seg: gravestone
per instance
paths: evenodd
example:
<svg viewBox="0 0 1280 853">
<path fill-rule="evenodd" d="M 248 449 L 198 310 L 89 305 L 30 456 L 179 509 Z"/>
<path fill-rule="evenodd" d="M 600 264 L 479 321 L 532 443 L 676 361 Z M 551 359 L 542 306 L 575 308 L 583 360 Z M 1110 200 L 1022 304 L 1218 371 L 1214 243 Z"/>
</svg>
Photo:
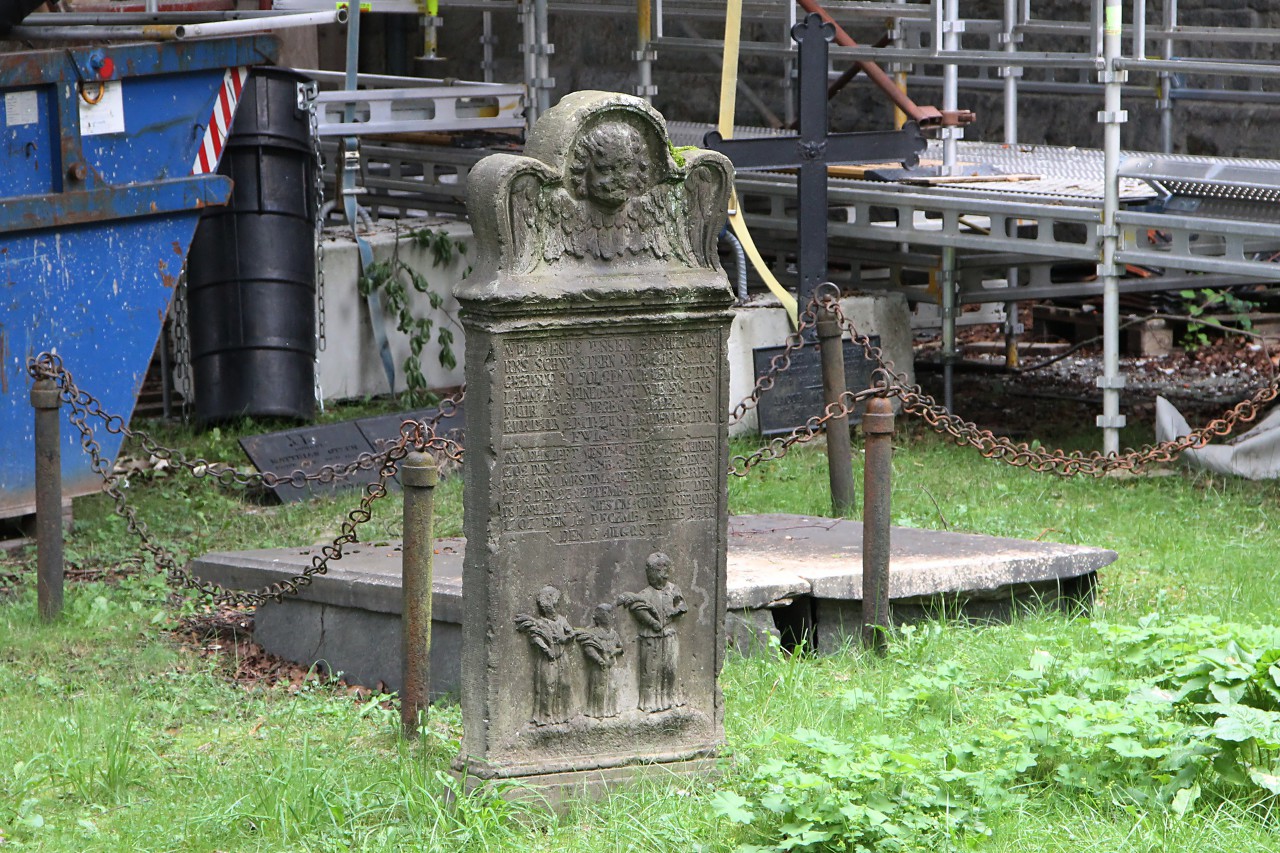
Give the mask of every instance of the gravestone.
<svg viewBox="0 0 1280 853">
<path fill-rule="evenodd" d="M 707 772 L 724 737 L 718 679 L 724 647 L 728 374 L 726 350 L 732 295 L 715 253 L 731 182 L 731 165 L 721 154 L 670 148 L 664 119 L 639 98 L 585 91 L 566 97 L 535 124 L 523 156 L 498 154 L 481 161 L 469 175 L 468 206 L 479 248 L 476 270 L 456 290 L 466 334 L 468 387 L 462 685 L 464 740 L 455 768 L 472 786 L 491 780 L 519 780 L 543 789 L 549 797 L 642 775 Z"/>
</svg>

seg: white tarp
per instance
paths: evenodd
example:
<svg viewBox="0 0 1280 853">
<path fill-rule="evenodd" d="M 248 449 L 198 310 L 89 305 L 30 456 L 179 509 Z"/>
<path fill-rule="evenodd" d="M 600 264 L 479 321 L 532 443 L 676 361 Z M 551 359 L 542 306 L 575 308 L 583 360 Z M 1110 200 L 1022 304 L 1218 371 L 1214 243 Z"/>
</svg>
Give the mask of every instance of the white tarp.
<svg viewBox="0 0 1280 853">
<path fill-rule="evenodd" d="M 1218 473 L 1237 475 L 1253 480 L 1277 478 L 1280 474 L 1280 408 L 1275 408 L 1246 432 L 1228 439 L 1223 443 L 1185 451 L 1182 457 L 1192 465 Z M 1182 414 L 1168 400 L 1157 396 L 1155 413 L 1156 423 L 1156 441 L 1161 442 L 1184 436 L 1192 431 Z"/>
</svg>

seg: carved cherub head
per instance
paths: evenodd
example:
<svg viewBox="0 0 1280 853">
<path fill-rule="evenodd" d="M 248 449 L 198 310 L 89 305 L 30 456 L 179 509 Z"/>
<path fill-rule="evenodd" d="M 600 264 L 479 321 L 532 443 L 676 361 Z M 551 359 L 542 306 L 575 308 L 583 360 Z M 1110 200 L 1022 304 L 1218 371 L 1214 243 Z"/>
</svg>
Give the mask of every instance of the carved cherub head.
<svg viewBox="0 0 1280 853">
<path fill-rule="evenodd" d="M 596 126 L 581 137 L 573 152 L 570 165 L 570 182 L 575 196 L 589 200 L 609 210 L 614 210 L 622 206 L 627 200 L 643 193 L 649 188 L 649 155 L 644 139 L 638 130 L 621 122 L 606 122 Z"/>
<path fill-rule="evenodd" d="M 554 617 L 561 598 L 561 594 L 559 590 L 553 586 L 548 585 L 543 587 L 537 594 L 536 601 L 540 615 L 547 618 Z"/>
<path fill-rule="evenodd" d="M 668 583 L 670 576 L 670 559 L 664 552 L 654 552 L 646 559 L 646 577 L 650 586 L 656 589 L 661 589 Z"/>
</svg>

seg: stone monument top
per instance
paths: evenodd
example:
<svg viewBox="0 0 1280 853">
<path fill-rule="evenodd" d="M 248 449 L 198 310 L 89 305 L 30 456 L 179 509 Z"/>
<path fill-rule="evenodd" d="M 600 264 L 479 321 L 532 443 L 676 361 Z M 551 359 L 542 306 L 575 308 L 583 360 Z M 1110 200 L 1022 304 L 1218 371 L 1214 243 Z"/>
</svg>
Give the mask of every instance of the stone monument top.
<svg viewBox="0 0 1280 853">
<path fill-rule="evenodd" d="M 460 300 L 509 300 L 552 299 L 573 295 L 608 299 L 628 296 L 616 278 L 641 276 L 641 290 L 684 288 L 680 272 L 718 271 L 717 237 L 723 224 L 733 169 L 725 156 L 696 149 L 676 150 L 671 146 L 663 118 L 643 100 L 620 94 L 586 91 L 568 95 L 542 117 L 531 131 L 524 155 L 493 154 L 475 166 L 468 177 L 468 209 L 480 251 L 478 266 L 456 292 Z"/>
<path fill-rule="evenodd" d="M 534 126 L 524 156 L 494 155 L 481 161 L 469 175 L 468 205 L 479 249 L 475 270 L 456 291 L 466 334 L 468 384 L 462 675 L 463 749 L 454 768 L 470 780 L 514 779 L 552 790 L 620 781 L 654 768 L 663 774 L 704 772 L 723 740 L 723 705 L 717 682 L 724 651 L 728 374 L 726 346 L 732 296 L 714 245 L 725 218 L 732 171 L 719 153 L 671 149 L 662 117 L 642 100 L 626 95 L 585 91 L 566 97 Z"/>
</svg>

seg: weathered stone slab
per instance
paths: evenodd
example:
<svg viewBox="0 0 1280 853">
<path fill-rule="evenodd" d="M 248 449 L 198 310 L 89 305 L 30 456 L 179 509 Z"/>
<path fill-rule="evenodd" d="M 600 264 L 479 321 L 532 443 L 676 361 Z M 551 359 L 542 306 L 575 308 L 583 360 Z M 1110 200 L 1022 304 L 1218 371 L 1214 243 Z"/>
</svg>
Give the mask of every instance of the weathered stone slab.
<svg viewBox="0 0 1280 853">
<path fill-rule="evenodd" d="M 820 651 L 830 651 L 859 635 L 861 623 L 861 523 L 792 515 L 736 516 L 729 520 L 727 574 L 728 640 L 745 653 L 768 645 L 768 636 L 778 636 L 773 613 L 792 603 L 812 609 L 809 628 Z M 1087 601 L 1096 571 L 1116 560 L 1116 552 L 1096 548 L 897 527 L 892 529 L 890 578 L 895 620 L 902 621 L 946 613 L 980 619 L 1006 617 L 1015 606 Z M 307 664 L 322 660 L 357 683 L 398 688 L 400 676 L 400 566 L 398 542 L 357 546 L 295 598 L 258 608 L 254 637 L 269 651 Z M 432 695 L 457 691 L 458 657 L 461 645 L 463 539 L 437 539 L 434 560 Z M 197 576 L 236 588 L 258 588 L 298 574 L 311 563 L 311 548 L 205 554 L 191 565 Z M 346 645 L 334 641 L 334 637 L 364 631 L 366 639 Z M 360 626 L 356 632 L 341 626 L 348 620 Z"/>
<path fill-rule="evenodd" d="M 715 249 L 728 201 L 732 167 L 710 151 L 673 154 L 661 116 L 639 98 L 600 92 L 570 94 L 534 125 L 523 156 L 492 155 L 473 168 L 468 181 L 468 209 L 479 247 L 476 270 L 455 292 L 466 337 L 468 404 L 463 526 L 470 544 L 464 562 L 462 700 L 465 738 L 454 770 L 483 779 L 515 778 L 540 786 L 575 785 L 577 772 L 705 758 L 723 743 L 722 702 L 716 683 L 723 657 L 728 381 L 726 346 L 732 298 Z"/>
</svg>

